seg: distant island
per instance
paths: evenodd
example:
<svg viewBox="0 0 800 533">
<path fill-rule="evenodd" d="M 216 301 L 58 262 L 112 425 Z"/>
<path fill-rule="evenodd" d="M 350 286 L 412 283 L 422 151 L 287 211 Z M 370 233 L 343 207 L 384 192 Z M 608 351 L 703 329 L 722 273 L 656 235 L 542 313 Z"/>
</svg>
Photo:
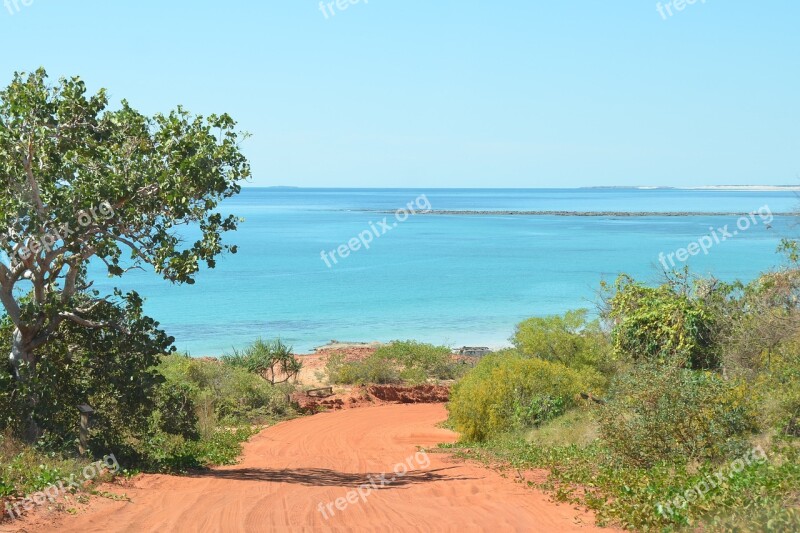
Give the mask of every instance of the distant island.
<svg viewBox="0 0 800 533">
<path fill-rule="evenodd" d="M 685 187 L 659 186 L 591 186 L 579 187 L 579 189 L 596 189 L 623 190 L 628 189 L 651 190 L 710 190 L 733 191 L 759 191 L 763 192 L 776 191 L 800 191 L 800 185 L 705 185 L 707 186 Z"/>
</svg>

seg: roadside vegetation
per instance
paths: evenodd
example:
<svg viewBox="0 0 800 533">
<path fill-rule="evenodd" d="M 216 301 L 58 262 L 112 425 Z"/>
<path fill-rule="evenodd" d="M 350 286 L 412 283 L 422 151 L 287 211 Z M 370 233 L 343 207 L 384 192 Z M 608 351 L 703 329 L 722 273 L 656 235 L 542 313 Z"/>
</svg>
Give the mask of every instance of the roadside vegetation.
<svg viewBox="0 0 800 533">
<path fill-rule="evenodd" d="M 237 366 L 214 359 L 194 359 L 182 354 L 153 356 L 154 366 L 129 369 L 115 378 L 103 375 L 88 362 L 93 359 L 77 360 L 66 369 L 55 366 L 46 368 L 56 373 L 48 377 L 48 391 L 53 403 L 41 402 L 48 408 L 36 413 L 42 429 L 41 438 L 32 445 L 23 442 L 18 428 L 19 412 L 25 407 L 16 400 L 13 387 L 0 386 L 0 508 L 4 498 L 21 498 L 81 470 L 96 458 L 113 453 L 122 468 L 119 473 L 152 472 L 181 473 L 191 469 L 235 463 L 241 451 L 241 443 L 265 426 L 297 415 L 287 396 L 295 389 L 293 384 L 273 385 L 258 374 Z M 77 406 L 79 402 L 91 405 L 95 408 L 90 433 L 88 456 L 78 455 L 79 428 Z M 0 372 L 0 381 L 10 385 L 12 381 L 8 372 Z"/>
<path fill-rule="evenodd" d="M 293 347 L 284 344 L 280 339 L 269 341 L 258 339 L 243 350 L 234 350 L 234 354 L 222 356 L 222 360 L 228 365 L 246 370 L 261 377 L 272 385 L 288 383 L 296 381 L 303 365 L 293 354 Z"/>
<path fill-rule="evenodd" d="M 800 528 L 800 320 L 800 273 L 795 267 L 764 274 L 750 285 L 691 278 L 687 272 L 670 274 L 661 286 L 649 286 L 624 275 L 604 287 L 602 322 L 589 320 L 583 310 L 561 316 L 530 319 L 520 324 L 512 340 L 515 348 L 485 358 L 453 387 L 449 422 L 463 437 L 453 448 L 460 455 L 518 470 L 548 469 L 547 480 L 538 484 L 560 500 L 579 504 L 596 511 L 598 523 L 638 530 L 790 531 Z"/>
<path fill-rule="evenodd" d="M 404 383 L 414 385 L 452 380 L 462 376 L 469 369 L 468 365 L 455 359 L 450 348 L 443 346 L 437 346 L 408 340 L 410 341 L 395 341 L 379 348 L 367 358 L 359 361 L 347 361 L 343 354 L 332 354 L 326 364 L 326 373 L 330 384 L 399 384 Z"/>
<path fill-rule="evenodd" d="M 135 291 L 125 293 L 117 289 L 104 294 L 94 288 L 88 264 L 104 267 L 103 274 L 114 280 L 137 268 L 172 283 L 193 284 L 202 268 L 214 268 L 219 255 L 238 251 L 224 240 L 226 234 L 237 229 L 240 219 L 220 212 L 220 203 L 238 193 L 251 172 L 239 146 L 244 135 L 229 115 L 196 116 L 181 108 L 147 117 L 124 101 L 112 110 L 105 90 L 90 95 L 78 76 L 50 83 L 44 69 L 29 73 L 17 73 L 8 87 L 0 91 L 0 163 L 4 192 L 0 199 L 0 353 L 6 354 L 0 368 L 0 514 L 6 501 L 16 501 L 112 453 L 119 466 L 118 472 L 178 472 L 236 461 L 242 442 L 261 426 L 295 415 L 288 399 L 300 364 L 280 341 L 260 341 L 224 361 L 191 359 L 174 353 L 173 338 L 143 312 L 143 301 Z M 79 405 L 93 409 L 84 452 L 79 454 Z"/>
</svg>

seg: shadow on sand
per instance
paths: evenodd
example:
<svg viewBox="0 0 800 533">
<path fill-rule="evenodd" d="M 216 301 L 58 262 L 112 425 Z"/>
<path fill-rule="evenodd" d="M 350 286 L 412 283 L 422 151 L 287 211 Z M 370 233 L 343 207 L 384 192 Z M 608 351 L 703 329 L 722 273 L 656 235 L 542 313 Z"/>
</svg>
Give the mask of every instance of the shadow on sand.
<svg viewBox="0 0 800 533">
<path fill-rule="evenodd" d="M 288 469 L 278 470 L 251 468 L 216 470 L 194 472 L 188 477 L 205 478 L 297 484 L 309 486 L 318 486 L 357 487 L 374 481 L 375 485 L 384 489 L 438 481 L 461 481 L 475 479 L 461 476 L 455 477 L 440 473 L 457 467 L 449 467 L 426 471 L 410 471 L 402 476 L 397 475 L 390 471 L 381 473 L 346 473 L 327 469 L 311 468 Z M 381 487 L 382 481 L 382 473 L 388 483 Z"/>
</svg>

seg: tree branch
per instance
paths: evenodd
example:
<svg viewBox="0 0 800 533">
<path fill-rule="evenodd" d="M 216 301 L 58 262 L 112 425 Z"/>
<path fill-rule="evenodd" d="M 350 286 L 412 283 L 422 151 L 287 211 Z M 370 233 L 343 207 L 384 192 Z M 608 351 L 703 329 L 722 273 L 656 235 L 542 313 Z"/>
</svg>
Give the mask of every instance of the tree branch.
<svg viewBox="0 0 800 533">
<path fill-rule="evenodd" d="M 82 318 L 76 314 L 71 312 L 61 312 L 58 316 L 64 319 L 67 319 L 77 324 L 88 328 L 97 329 L 109 327 L 110 325 L 106 323 L 102 322 L 97 322 Z"/>
<path fill-rule="evenodd" d="M 32 199 L 34 201 L 37 212 L 42 219 L 45 219 L 46 211 L 43 202 L 42 202 L 40 190 L 32 169 L 33 147 L 32 139 L 28 144 L 27 152 L 27 156 L 23 158 L 23 163 L 27 178 L 28 183 L 31 189 Z"/>
</svg>

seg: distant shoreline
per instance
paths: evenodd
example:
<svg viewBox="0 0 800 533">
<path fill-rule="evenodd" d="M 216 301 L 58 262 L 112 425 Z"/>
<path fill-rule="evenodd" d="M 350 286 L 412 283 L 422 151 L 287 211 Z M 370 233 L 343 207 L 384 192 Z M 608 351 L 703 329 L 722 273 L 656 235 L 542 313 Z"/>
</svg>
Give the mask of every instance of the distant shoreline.
<svg viewBox="0 0 800 533">
<path fill-rule="evenodd" d="M 425 215 L 444 215 L 495 216 L 551 216 L 574 217 L 686 217 L 709 216 L 745 216 L 758 213 L 752 212 L 637 212 L 615 211 L 577 211 L 543 210 L 535 211 L 513 210 L 499 210 L 495 211 L 479 210 L 431 210 L 415 212 L 416 216 Z M 394 210 L 370 209 L 342 209 L 341 211 L 374 213 L 379 214 L 395 214 Z M 800 213 L 786 212 L 771 213 L 775 216 L 795 217 Z"/>
<path fill-rule="evenodd" d="M 456 190 L 604 190 L 685 191 L 775 192 L 800 192 L 800 185 L 718 185 L 696 186 L 649 186 L 633 185 L 585 186 L 565 187 L 551 186 L 529 187 L 359 187 L 355 186 L 339 187 L 289 186 L 250 185 L 245 185 L 242 189 L 261 189 L 277 191 L 294 191 L 301 192 L 307 190 L 345 190 L 349 189 L 358 190 Z"/>
<path fill-rule="evenodd" d="M 704 186 L 687 186 L 683 187 L 663 186 L 592 186 L 578 187 L 578 189 L 591 190 L 663 190 L 682 191 L 686 190 L 693 191 L 726 191 L 763 192 L 800 191 L 800 185 L 708 185 Z"/>
</svg>

